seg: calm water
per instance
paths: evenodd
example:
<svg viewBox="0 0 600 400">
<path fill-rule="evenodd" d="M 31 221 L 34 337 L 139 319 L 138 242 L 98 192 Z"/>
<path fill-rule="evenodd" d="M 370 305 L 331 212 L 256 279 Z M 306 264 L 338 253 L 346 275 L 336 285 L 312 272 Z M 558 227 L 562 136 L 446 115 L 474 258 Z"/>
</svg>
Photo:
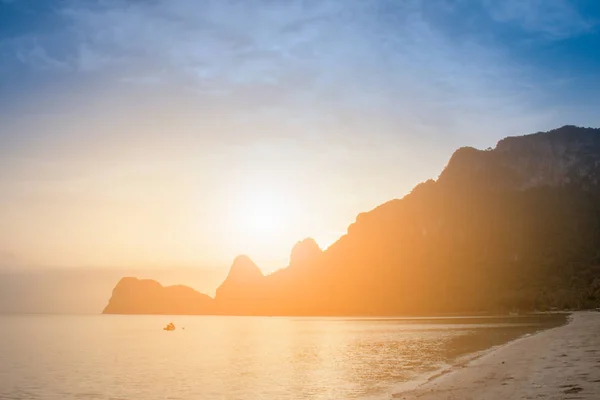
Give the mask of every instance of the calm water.
<svg viewBox="0 0 600 400">
<path fill-rule="evenodd" d="M 562 317 L 412 319 L 273 318 L 243 317 L 80 316 L 0 316 L 0 399 L 182 399 L 232 400 L 237 399 L 386 399 L 397 390 L 399 384 L 417 379 L 451 363 L 459 357 L 497 345 L 543 328 L 562 323 Z M 162 327 L 172 320 L 179 329 L 172 332 L 163 331 Z"/>
</svg>

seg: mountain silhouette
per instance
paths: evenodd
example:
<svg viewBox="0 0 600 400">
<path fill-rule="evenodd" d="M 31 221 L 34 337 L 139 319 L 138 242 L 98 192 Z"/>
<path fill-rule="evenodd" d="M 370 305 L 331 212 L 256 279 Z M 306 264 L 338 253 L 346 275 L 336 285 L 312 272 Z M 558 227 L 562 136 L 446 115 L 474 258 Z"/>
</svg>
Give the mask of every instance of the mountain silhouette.
<svg viewBox="0 0 600 400">
<path fill-rule="evenodd" d="M 243 256 L 236 259 L 226 280 L 217 291 L 215 299 L 191 296 L 197 305 L 187 305 L 178 297 L 161 296 L 157 292 L 170 290 L 157 285 L 147 300 L 172 302 L 164 307 L 185 313 L 194 307 L 218 314 L 261 315 L 429 315 L 433 314 L 520 311 L 598 307 L 600 303 L 600 129 L 565 126 L 559 129 L 500 140 L 494 149 L 482 150 L 467 147 L 456 150 L 438 179 L 419 184 L 404 198 L 390 201 L 368 212 L 359 214 L 344 236 L 323 252 L 311 238 L 300 242 L 293 248 L 289 266 L 265 277 L 249 258 Z M 148 311 L 141 285 L 135 295 L 119 290 L 120 281 L 108 307 L 109 311 L 126 313 Z M 128 301 L 126 294 L 138 302 Z"/>
<path fill-rule="evenodd" d="M 115 287 L 108 305 L 104 309 L 103 314 L 160 314 L 165 315 L 186 314 L 190 315 L 214 313 L 214 305 L 211 297 L 200 293 L 186 286 L 180 285 L 165 287 L 153 280 L 146 279 L 142 280 L 132 277 L 125 277 L 120 280 Z"/>
<path fill-rule="evenodd" d="M 313 238 L 308 238 L 296 243 L 291 252 L 289 268 L 305 268 L 316 262 L 321 255 L 322 254 L 322 250 Z"/>
<path fill-rule="evenodd" d="M 263 293 L 265 284 L 265 277 L 259 267 L 247 256 L 238 256 L 231 267 L 228 275 L 223 283 L 216 290 L 215 302 L 220 310 L 224 310 L 225 313 L 244 314 L 250 314 L 255 307 L 257 302 L 261 300 L 261 294 Z"/>
</svg>

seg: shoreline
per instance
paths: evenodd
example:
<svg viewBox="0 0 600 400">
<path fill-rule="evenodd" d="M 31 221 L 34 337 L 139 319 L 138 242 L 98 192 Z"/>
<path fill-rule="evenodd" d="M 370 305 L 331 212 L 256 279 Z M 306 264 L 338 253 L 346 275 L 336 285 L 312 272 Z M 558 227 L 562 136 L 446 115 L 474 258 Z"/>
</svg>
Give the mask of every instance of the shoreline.
<svg viewBox="0 0 600 400">
<path fill-rule="evenodd" d="M 524 339 L 533 337 L 547 331 L 560 328 L 571 324 L 573 320 L 573 312 L 559 312 L 562 314 L 566 314 L 565 323 L 554 327 L 544 329 L 531 333 L 526 334 L 503 343 L 477 352 L 464 355 L 455 360 L 456 361 L 446 368 L 441 369 L 432 375 L 422 384 L 413 389 L 417 389 L 421 386 L 430 383 L 439 378 L 445 375 L 453 372 L 461 368 L 467 367 L 471 363 L 490 354 L 501 350 L 505 347 Z M 532 314 L 531 315 L 543 315 L 542 313 Z"/>
<path fill-rule="evenodd" d="M 416 399 L 433 400 L 449 399 L 464 400 L 495 400 L 540 398 L 547 399 L 600 399 L 600 335 L 595 333 L 600 331 L 600 313 L 593 311 L 581 311 L 568 314 L 566 324 L 527 335 L 477 353 L 465 356 L 466 360 L 461 360 L 435 373 L 415 384 L 405 386 L 391 397 L 395 399 L 412 400 Z"/>
<path fill-rule="evenodd" d="M 499 344 L 477 351 L 463 355 L 458 357 L 450 363 L 441 367 L 436 370 L 412 380 L 400 383 L 394 386 L 394 389 L 389 392 L 393 399 L 402 394 L 406 395 L 415 391 L 433 382 L 438 379 L 459 369 L 467 366 L 471 363 L 496 351 L 500 351 L 504 347 L 529 337 L 531 337 L 550 330 L 559 328 L 572 323 L 572 312 L 558 311 L 560 312 L 541 312 L 511 316 L 514 318 L 539 315 L 560 314 L 565 315 L 565 323 L 552 327 L 546 328 L 514 338 L 506 342 Z M 509 317 L 502 315 L 492 315 L 485 318 L 504 318 Z M 481 316 L 467 316 L 474 318 L 478 318 Z"/>
</svg>

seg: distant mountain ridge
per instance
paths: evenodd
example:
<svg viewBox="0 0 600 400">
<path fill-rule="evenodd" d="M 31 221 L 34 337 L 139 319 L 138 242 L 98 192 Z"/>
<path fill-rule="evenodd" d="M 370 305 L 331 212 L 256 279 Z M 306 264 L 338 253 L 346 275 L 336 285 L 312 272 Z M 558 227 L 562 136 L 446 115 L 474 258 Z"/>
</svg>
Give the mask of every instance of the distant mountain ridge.
<svg viewBox="0 0 600 400">
<path fill-rule="evenodd" d="M 482 150 L 467 147 L 456 150 L 438 179 L 419 184 L 404 198 L 387 202 L 368 212 L 359 214 L 344 236 L 323 252 L 311 238 L 300 242 L 294 248 L 289 266 L 265 277 L 247 256 L 238 257 L 214 299 L 191 295 L 182 287 L 166 296 L 157 288 L 148 296 L 140 283 L 117 284 L 105 313 L 152 313 L 167 308 L 175 314 L 188 312 L 191 307 L 199 314 L 278 315 L 420 315 L 447 313 L 502 312 L 513 310 L 545 310 L 555 308 L 587 308 L 600 306 L 600 129 L 566 126 L 552 131 L 502 139 L 494 149 Z M 197 302 L 194 306 L 184 304 L 187 300 Z"/>
<path fill-rule="evenodd" d="M 111 314 L 161 314 L 166 315 L 181 314 L 194 315 L 213 311 L 213 302 L 211 297 L 200 293 L 187 286 L 179 285 L 164 287 L 154 280 L 125 277 L 120 280 L 114 289 L 110 301 L 102 313 Z M 123 307 L 123 299 L 126 299 L 126 307 Z"/>
</svg>

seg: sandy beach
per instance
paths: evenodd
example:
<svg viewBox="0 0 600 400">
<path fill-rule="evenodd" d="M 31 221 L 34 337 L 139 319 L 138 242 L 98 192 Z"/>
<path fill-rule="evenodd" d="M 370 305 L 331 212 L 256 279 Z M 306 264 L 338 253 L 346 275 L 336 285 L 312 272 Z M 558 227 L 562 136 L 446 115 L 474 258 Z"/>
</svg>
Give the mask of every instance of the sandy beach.
<svg viewBox="0 0 600 400">
<path fill-rule="evenodd" d="M 571 315 L 569 324 L 517 340 L 492 351 L 468 363 L 430 380 L 414 390 L 394 395 L 394 399 L 451 400 L 465 400 L 560 399 L 600 399 L 600 312 L 578 312 Z"/>
</svg>

